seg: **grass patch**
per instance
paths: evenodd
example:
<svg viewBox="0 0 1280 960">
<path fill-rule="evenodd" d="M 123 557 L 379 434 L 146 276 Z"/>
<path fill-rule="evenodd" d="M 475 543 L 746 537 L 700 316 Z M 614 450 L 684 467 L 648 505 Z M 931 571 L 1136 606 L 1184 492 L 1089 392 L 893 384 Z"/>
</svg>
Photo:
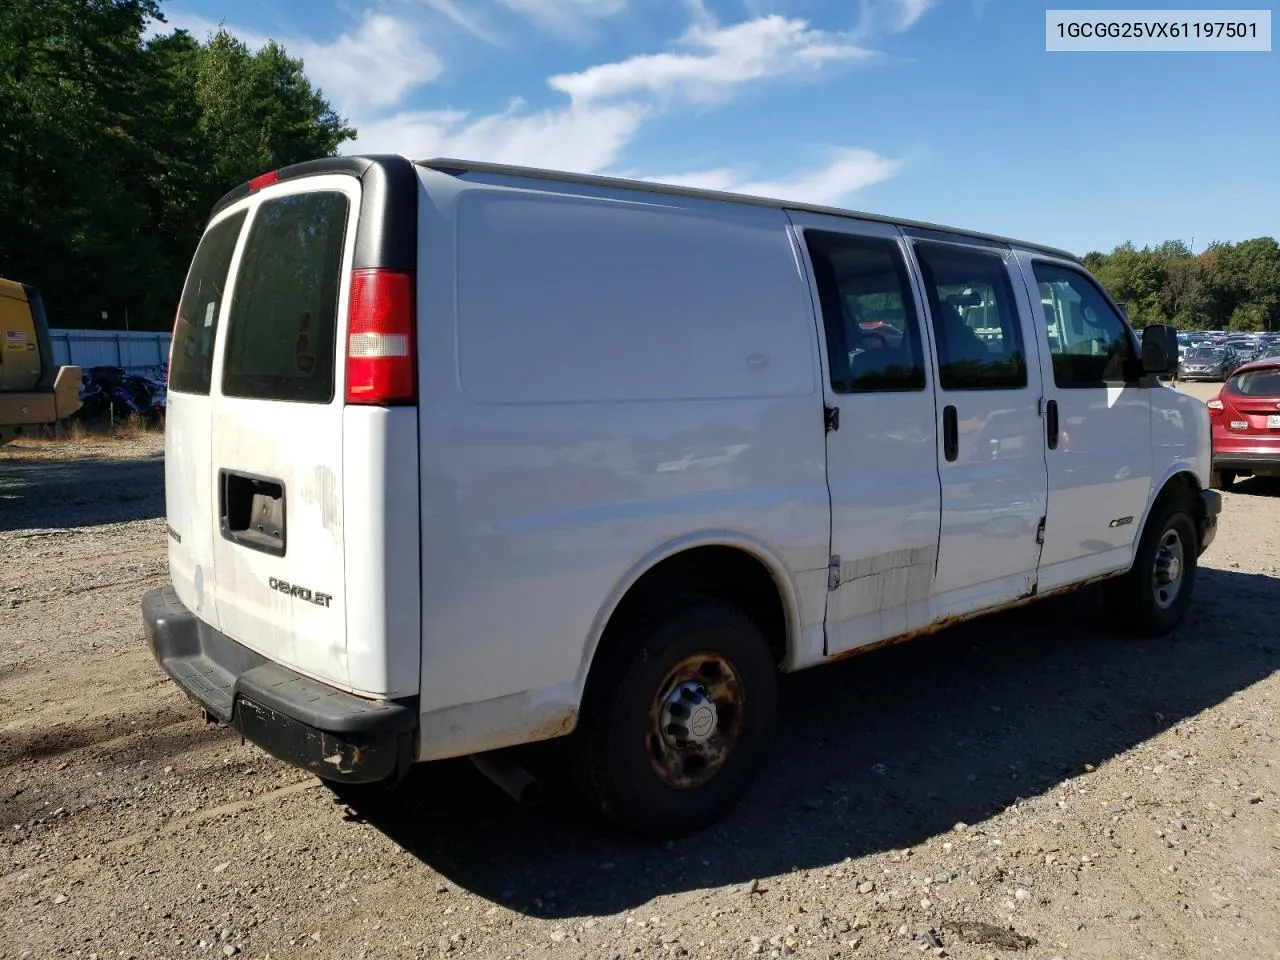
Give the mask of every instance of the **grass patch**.
<svg viewBox="0 0 1280 960">
<path fill-rule="evenodd" d="M 125 418 L 85 421 L 78 418 L 42 427 L 27 434 L 28 439 L 37 439 L 49 441 L 62 441 L 74 443 L 115 439 L 128 441 L 149 435 L 161 435 L 164 431 L 164 420 L 150 423 L 136 413 Z"/>
<path fill-rule="evenodd" d="M 144 435 L 155 433 L 163 433 L 164 427 L 163 420 L 150 425 L 141 415 L 134 413 L 124 418 L 91 421 L 75 420 L 66 425 L 58 425 L 66 430 L 67 437 L 74 441 L 79 440 L 109 438 L 134 439 Z"/>
</svg>

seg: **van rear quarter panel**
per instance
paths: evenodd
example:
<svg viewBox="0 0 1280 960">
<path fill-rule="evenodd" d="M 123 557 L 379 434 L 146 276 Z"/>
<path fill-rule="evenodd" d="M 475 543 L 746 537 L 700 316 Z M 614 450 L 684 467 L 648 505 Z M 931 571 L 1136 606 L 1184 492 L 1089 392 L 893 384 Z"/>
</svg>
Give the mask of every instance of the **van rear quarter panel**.
<svg viewBox="0 0 1280 960">
<path fill-rule="evenodd" d="M 423 169 L 422 254 L 418 288 L 422 510 L 422 712 L 479 719 L 483 703 L 504 698 L 504 710 L 552 716 L 578 702 L 597 635 L 623 586 L 675 541 L 742 541 L 775 559 L 794 594 L 802 627 L 822 623 L 829 538 L 824 435 L 814 308 L 781 210 L 492 175 L 455 176 Z M 424 756 L 462 751 L 423 743 Z M 424 719 L 424 740 L 454 724 L 433 725 Z"/>
</svg>

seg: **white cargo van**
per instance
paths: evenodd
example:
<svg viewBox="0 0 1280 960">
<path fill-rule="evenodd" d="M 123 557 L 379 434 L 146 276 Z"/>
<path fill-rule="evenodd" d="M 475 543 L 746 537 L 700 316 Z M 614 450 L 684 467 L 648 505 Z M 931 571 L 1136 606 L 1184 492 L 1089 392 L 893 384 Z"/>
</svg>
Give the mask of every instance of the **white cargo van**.
<svg viewBox="0 0 1280 960">
<path fill-rule="evenodd" d="M 206 711 L 278 757 L 342 784 L 395 783 L 410 764 L 569 736 L 587 789 L 605 812 L 631 829 L 668 836 L 700 828 L 726 812 L 747 788 L 774 718 L 776 676 L 1102 579 L 1117 619 L 1141 634 L 1167 634 L 1183 617 L 1222 502 L 1209 488 L 1209 422 L 1204 404 L 1159 383 L 1177 353 L 1172 328 L 1147 327 L 1139 341 L 1107 294 L 1069 253 L 980 234 L 834 210 L 650 184 L 475 163 L 379 157 L 325 159 L 269 173 L 233 191 L 215 208 L 182 293 L 173 339 L 166 440 L 167 519 L 172 586 L 146 596 L 143 616 L 157 661 Z"/>
</svg>

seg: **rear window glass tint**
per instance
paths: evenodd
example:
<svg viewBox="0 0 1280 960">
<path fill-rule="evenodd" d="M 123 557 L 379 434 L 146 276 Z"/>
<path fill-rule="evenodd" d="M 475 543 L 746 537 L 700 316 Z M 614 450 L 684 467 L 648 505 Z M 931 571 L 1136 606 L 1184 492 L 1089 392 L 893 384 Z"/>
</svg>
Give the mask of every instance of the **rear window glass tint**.
<svg viewBox="0 0 1280 960">
<path fill-rule="evenodd" d="M 1232 378 L 1230 382 L 1230 391 L 1243 396 L 1260 397 L 1280 397 L 1280 368 L 1247 371 L 1239 374 Z"/>
<path fill-rule="evenodd" d="M 219 317 L 234 249 L 246 214 L 242 211 L 218 222 L 205 233 L 198 246 L 181 298 L 173 334 L 168 389 L 175 392 L 207 395 L 210 389 L 213 353 Z"/>
<path fill-rule="evenodd" d="M 263 202 L 249 228 L 231 309 L 223 369 L 224 395 L 265 400 L 326 403 L 333 399 L 337 310 L 349 201 L 344 194 L 333 192 L 305 192 Z"/>
</svg>

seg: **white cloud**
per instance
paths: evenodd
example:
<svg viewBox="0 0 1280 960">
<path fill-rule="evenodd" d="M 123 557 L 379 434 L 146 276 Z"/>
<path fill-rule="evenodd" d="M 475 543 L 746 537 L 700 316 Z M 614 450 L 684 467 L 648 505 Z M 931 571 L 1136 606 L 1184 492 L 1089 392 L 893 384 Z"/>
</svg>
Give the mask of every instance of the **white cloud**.
<svg viewBox="0 0 1280 960">
<path fill-rule="evenodd" d="M 640 56 L 549 79 L 550 87 L 569 96 L 569 104 L 526 113 L 520 101 L 503 112 L 477 116 L 461 111 L 405 111 L 392 116 L 358 122 L 359 139 L 345 148 L 352 152 L 396 152 L 418 157 L 443 155 L 594 173 L 611 170 L 647 120 L 661 112 L 663 102 L 678 93 L 691 100 L 704 101 L 725 97 L 745 82 L 815 69 L 831 61 L 866 57 L 867 52 L 823 31 L 810 29 L 804 21 L 770 16 L 726 27 L 707 21 L 693 24 L 680 41 L 698 52 Z"/>
<path fill-rule="evenodd" d="M 723 98 L 743 83 L 812 71 L 832 62 L 866 59 L 875 55 L 840 36 L 809 28 L 805 21 L 772 15 L 724 27 L 709 23 L 694 23 L 679 41 L 691 52 L 638 55 L 622 61 L 598 65 L 577 73 L 553 76 L 548 82 L 553 88 L 569 95 L 577 103 L 650 95 L 665 99 L 681 94 L 695 102 L 708 102 Z"/>
<path fill-rule="evenodd" d="M 580 36 L 591 21 L 607 18 L 621 13 L 627 8 L 627 0 L 498 0 L 507 8 L 527 18 L 545 30 L 568 37 Z"/>
<path fill-rule="evenodd" d="M 308 38 L 284 36 L 272 37 L 236 26 L 226 25 L 228 31 L 255 51 L 275 38 L 291 56 L 303 59 L 306 75 L 342 113 L 357 114 L 369 108 L 387 108 L 397 106 L 413 88 L 437 78 L 444 69 L 440 59 L 422 37 L 419 26 L 411 19 L 367 11 L 353 32 L 349 30 L 330 42 L 321 42 Z M 202 42 L 223 27 L 221 23 L 200 16 L 179 11 L 166 11 L 167 25 L 151 22 L 149 35 L 185 29 Z"/>
<path fill-rule="evenodd" d="M 645 178 L 656 182 L 723 191 L 787 201 L 827 205 L 838 204 L 860 189 L 885 180 L 897 174 L 903 166 L 902 161 L 886 158 L 870 150 L 855 148 L 836 148 L 831 151 L 830 159 L 820 166 L 802 169 L 781 178 L 771 179 L 755 179 L 732 168 L 718 168 L 674 175 Z"/>
<path fill-rule="evenodd" d="M 706 4 L 706 0 L 683 0 L 684 4 L 689 12 L 690 16 L 695 23 L 704 24 L 714 24 L 715 20 L 714 16 L 710 11 Z"/>
<path fill-rule="evenodd" d="M 414 21 L 386 13 L 367 12 L 353 29 L 328 42 L 286 36 L 278 38 L 289 52 L 304 59 L 308 75 L 358 128 L 358 141 L 344 145 L 343 152 L 394 152 L 417 158 L 447 156 L 589 173 L 612 173 L 647 121 L 678 100 L 706 103 L 726 99 L 744 84 L 812 72 L 832 63 L 859 61 L 876 55 L 843 35 L 810 28 L 804 20 L 769 15 L 726 26 L 717 25 L 702 0 L 684 0 L 694 18 L 675 52 L 641 55 L 549 78 L 551 88 L 569 97 L 567 104 L 528 112 L 518 99 L 504 111 L 479 115 L 463 110 L 397 110 L 414 88 L 438 78 L 443 66 Z M 776 178 L 762 178 L 740 168 L 724 167 L 646 179 L 799 202 L 838 204 L 857 190 L 895 175 L 904 164 L 865 149 L 836 148 L 823 163 Z M 568 30 L 570 24 L 622 11 L 627 0 L 500 0 L 551 29 Z M 465 0 L 421 0 L 436 13 L 477 36 L 490 39 Z M 221 24 L 198 16 L 169 11 L 167 30 L 184 27 L 203 40 Z M 919 19 L 929 0 L 891 0 L 904 15 Z M 264 45 L 268 37 L 231 26 L 227 28 L 254 49 Z"/>
<path fill-rule="evenodd" d="M 506 112 L 473 117 L 462 111 L 407 112 L 360 125 L 357 143 L 347 145 L 347 152 L 396 152 L 416 158 L 439 156 L 543 167 L 583 173 L 595 173 L 615 165 L 625 147 L 633 140 L 647 116 L 644 108 L 636 104 L 577 106 L 523 113 L 518 103 Z"/>
<path fill-rule="evenodd" d="M 897 18 L 896 27 L 899 31 L 908 29 L 916 23 L 932 5 L 933 0 L 893 0 L 897 10 Z"/>
<path fill-rule="evenodd" d="M 421 0 L 424 4 L 440 14 L 455 25 L 481 39 L 491 43 L 496 42 L 496 38 L 482 22 L 462 7 L 458 0 Z"/>
<path fill-rule="evenodd" d="M 307 74 L 342 111 L 358 112 L 367 107 L 383 108 L 397 106 L 411 89 L 436 79 L 444 69 L 441 60 L 427 44 L 414 21 L 386 14 L 367 12 L 354 33 L 345 33 L 329 44 L 297 39 L 284 44 L 287 50 L 304 59 Z"/>
</svg>

